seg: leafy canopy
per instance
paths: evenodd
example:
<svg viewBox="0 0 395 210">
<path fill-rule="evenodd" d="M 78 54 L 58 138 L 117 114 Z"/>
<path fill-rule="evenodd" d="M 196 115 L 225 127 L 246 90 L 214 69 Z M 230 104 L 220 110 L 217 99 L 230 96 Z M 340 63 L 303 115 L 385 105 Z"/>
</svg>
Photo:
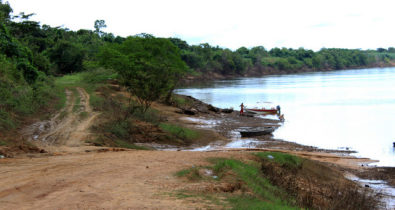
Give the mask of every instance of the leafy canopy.
<svg viewBox="0 0 395 210">
<path fill-rule="evenodd" d="M 186 72 L 187 68 L 186 64 L 181 59 L 179 50 L 172 42 L 167 39 L 161 38 L 156 38 L 150 35 L 145 34 L 137 36 L 129 37 L 121 44 L 110 44 L 103 48 L 99 54 L 102 64 L 107 67 L 115 69 L 119 74 L 121 78 L 121 82 L 128 90 L 131 93 L 137 97 L 139 102 L 143 107 L 145 112 L 148 109 L 152 102 L 172 92 L 182 75 Z"/>
</svg>

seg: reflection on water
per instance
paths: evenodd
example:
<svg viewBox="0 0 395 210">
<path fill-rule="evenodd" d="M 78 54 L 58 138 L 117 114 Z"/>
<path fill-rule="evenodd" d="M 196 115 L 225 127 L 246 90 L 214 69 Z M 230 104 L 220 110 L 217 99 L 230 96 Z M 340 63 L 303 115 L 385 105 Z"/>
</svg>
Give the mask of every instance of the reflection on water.
<svg viewBox="0 0 395 210">
<path fill-rule="evenodd" d="M 269 76 L 258 78 L 247 78 L 217 81 L 177 90 L 177 93 L 189 95 L 222 108 L 232 107 L 237 109 L 242 102 L 248 106 L 256 105 L 257 102 L 273 102 L 273 106 L 280 104 L 286 120 L 283 126 L 275 131 L 275 137 L 303 144 L 316 146 L 328 149 L 336 149 L 342 147 L 347 147 L 353 150 L 357 150 L 359 156 L 380 160 L 378 165 L 395 166 L 395 155 L 393 144 L 395 136 L 395 68 L 372 69 L 337 71 L 289 75 Z"/>
</svg>

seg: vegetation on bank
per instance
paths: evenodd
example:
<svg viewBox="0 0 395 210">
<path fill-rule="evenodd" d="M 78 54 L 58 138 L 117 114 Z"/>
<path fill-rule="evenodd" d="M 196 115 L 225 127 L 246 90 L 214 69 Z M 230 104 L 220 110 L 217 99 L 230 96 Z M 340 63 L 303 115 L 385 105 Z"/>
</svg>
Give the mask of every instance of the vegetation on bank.
<svg viewBox="0 0 395 210">
<path fill-rule="evenodd" d="M 200 197 L 217 202 L 223 200 L 216 205 L 230 206 L 234 209 L 377 209 L 379 202 L 377 197 L 369 190 L 363 190 L 358 186 L 350 181 L 343 178 L 340 172 L 330 168 L 321 163 L 278 152 L 260 152 L 247 159 L 242 160 L 221 158 L 213 158 L 208 160 L 213 165 L 194 167 L 179 171 L 175 175 L 179 177 L 186 177 L 189 181 L 200 182 L 202 186 L 207 186 L 203 189 L 179 192 L 186 197 Z M 223 196 L 225 199 L 218 198 Z"/>
<path fill-rule="evenodd" d="M 15 129 L 27 118 L 40 112 L 50 113 L 55 108 L 60 109 L 65 102 L 64 88 L 69 87 L 67 83 L 74 79 L 71 85 L 77 85 L 86 89 L 91 95 L 91 104 L 98 110 L 102 109 L 102 99 L 94 94 L 100 83 L 104 82 L 110 79 L 115 79 L 129 91 L 135 98 L 143 112 L 147 112 L 153 101 L 162 100 L 168 102 L 173 101 L 184 103 L 178 99 L 172 99 L 172 92 L 180 81 L 188 75 L 199 77 L 209 76 L 213 74 L 237 76 L 248 74 L 289 73 L 307 69 L 311 71 L 329 69 L 355 68 L 379 65 L 388 63 L 395 59 L 395 48 L 371 50 L 323 49 L 317 52 L 311 50 L 278 48 L 267 50 L 262 46 L 250 48 L 242 47 L 234 51 L 207 44 L 191 45 L 177 38 L 157 38 L 147 34 L 132 36 L 126 38 L 103 32 L 106 25 L 104 20 L 97 20 L 94 24 L 95 30 L 87 30 L 83 29 L 75 31 L 60 27 L 53 27 L 30 20 L 31 14 L 12 14 L 12 9 L 10 5 L 0 0 L 0 130 Z M 135 109 L 134 105 L 127 108 L 130 110 Z M 54 78 L 65 75 L 65 77 L 56 79 Z M 84 73 L 70 75 L 79 72 Z"/>
</svg>

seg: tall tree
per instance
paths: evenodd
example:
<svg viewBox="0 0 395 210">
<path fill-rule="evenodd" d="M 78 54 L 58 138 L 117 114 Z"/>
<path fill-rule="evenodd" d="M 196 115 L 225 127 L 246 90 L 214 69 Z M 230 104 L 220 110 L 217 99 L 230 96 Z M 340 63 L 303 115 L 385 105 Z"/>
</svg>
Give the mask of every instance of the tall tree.
<svg viewBox="0 0 395 210">
<path fill-rule="evenodd" d="M 144 112 L 149 108 L 152 102 L 164 97 L 171 95 L 180 78 L 187 71 L 187 66 L 181 59 L 179 50 L 170 40 L 162 38 L 156 38 L 150 35 L 142 35 L 129 37 L 121 44 L 113 44 L 105 46 L 99 55 L 104 66 L 115 69 L 120 74 L 121 82 L 131 94 L 137 97 L 138 101 L 142 106 Z"/>
<path fill-rule="evenodd" d="M 107 27 L 107 25 L 106 25 L 104 20 L 96 20 L 94 24 L 95 31 L 100 37 L 105 33 L 102 30 L 102 29 Z"/>
</svg>

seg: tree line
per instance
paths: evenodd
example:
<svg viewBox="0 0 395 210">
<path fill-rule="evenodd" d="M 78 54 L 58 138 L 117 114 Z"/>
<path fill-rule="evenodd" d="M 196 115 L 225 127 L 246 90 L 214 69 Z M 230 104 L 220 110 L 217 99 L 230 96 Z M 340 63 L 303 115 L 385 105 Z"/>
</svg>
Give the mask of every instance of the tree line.
<svg viewBox="0 0 395 210">
<path fill-rule="evenodd" d="M 169 38 L 173 43 L 181 49 L 181 53 L 182 59 L 186 62 L 189 67 L 202 74 L 210 72 L 214 72 L 224 75 L 243 75 L 249 72 L 253 71 L 260 74 L 264 74 L 270 72 L 293 73 L 299 70 L 308 71 L 331 70 L 376 66 L 380 64 L 388 64 L 391 60 L 395 59 L 395 50 L 391 47 L 387 49 L 381 48 L 374 50 L 346 49 L 330 48 L 324 48 L 316 52 L 302 48 L 297 49 L 287 48 L 275 48 L 268 50 L 261 46 L 254 47 L 250 48 L 242 47 L 234 51 L 218 47 L 214 47 L 207 44 L 194 45 L 190 46 L 183 40 L 176 38 Z"/>
<path fill-rule="evenodd" d="M 54 92 L 54 77 L 77 72 L 94 70 L 100 68 L 112 69 L 118 73 L 120 82 L 134 95 L 138 97 L 141 104 L 146 109 L 152 101 L 162 98 L 169 100 L 173 91 L 181 79 L 188 74 L 204 76 L 206 74 L 214 73 L 225 75 L 242 76 L 250 72 L 257 72 L 263 74 L 267 72 L 279 72 L 288 73 L 303 70 L 313 71 L 374 66 L 380 63 L 388 63 L 395 58 L 395 48 L 371 50 L 349 49 L 322 49 L 317 52 L 305 49 L 275 48 L 268 50 L 261 46 L 249 48 L 243 47 L 233 50 L 207 44 L 191 45 L 178 38 L 158 38 L 148 34 L 142 34 L 126 37 L 115 36 L 111 33 L 102 32 L 106 25 L 104 20 L 95 21 L 93 30 L 82 29 L 77 31 L 73 31 L 63 27 L 53 27 L 30 20 L 31 14 L 23 14 L 13 15 L 11 5 L 0 0 L 0 129 L 14 127 L 18 117 L 35 112 L 48 105 L 49 101 L 56 99 Z"/>
</svg>

